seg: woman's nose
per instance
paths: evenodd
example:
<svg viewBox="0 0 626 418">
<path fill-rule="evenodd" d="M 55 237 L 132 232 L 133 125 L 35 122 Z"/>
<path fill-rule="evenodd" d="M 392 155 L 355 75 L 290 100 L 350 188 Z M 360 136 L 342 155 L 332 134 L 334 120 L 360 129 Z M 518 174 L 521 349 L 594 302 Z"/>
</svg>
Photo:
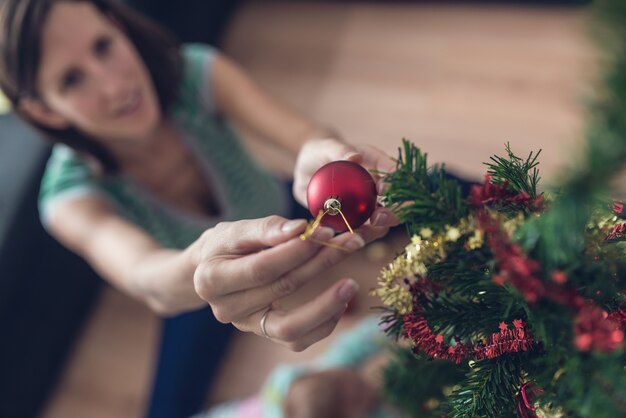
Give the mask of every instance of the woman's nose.
<svg viewBox="0 0 626 418">
<path fill-rule="evenodd" d="M 107 99 L 113 102 L 119 102 L 123 101 L 128 94 L 127 93 L 126 83 L 123 77 L 113 74 L 107 74 L 101 79 L 101 83 L 100 87 L 103 94 Z"/>
<path fill-rule="evenodd" d="M 127 89 L 128 84 L 125 76 L 114 69 L 101 64 L 94 66 L 94 80 L 96 87 L 104 98 L 111 102 L 114 107 L 116 103 L 123 102 L 128 94 Z"/>
</svg>

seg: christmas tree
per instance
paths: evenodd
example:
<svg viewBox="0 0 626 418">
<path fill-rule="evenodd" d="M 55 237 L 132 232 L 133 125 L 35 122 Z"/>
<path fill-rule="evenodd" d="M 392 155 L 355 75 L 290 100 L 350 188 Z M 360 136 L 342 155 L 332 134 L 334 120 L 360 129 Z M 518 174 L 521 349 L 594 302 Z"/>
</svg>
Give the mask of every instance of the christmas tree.
<svg viewBox="0 0 626 418">
<path fill-rule="evenodd" d="M 396 171 L 387 174 L 385 200 L 406 225 L 411 240 L 405 251 L 382 271 L 375 291 L 384 305 L 382 319 L 388 333 L 401 341 L 385 373 L 385 392 L 387 399 L 416 417 L 582 417 L 605 418 L 626 417 L 626 359 L 624 337 L 626 322 L 626 221 L 623 201 L 611 201 L 610 181 L 626 165 L 626 1 L 604 0 L 595 5 L 601 24 L 598 32 L 611 56 L 601 92 L 591 107 L 584 160 L 550 194 L 539 192 L 538 152 L 521 159 L 506 146 L 504 157 L 492 156 L 483 185 L 475 185 L 468 196 L 462 196 L 459 183 L 447 175 L 443 166 L 428 166 L 426 155 L 406 140 L 399 153 Z"/>
</svg>

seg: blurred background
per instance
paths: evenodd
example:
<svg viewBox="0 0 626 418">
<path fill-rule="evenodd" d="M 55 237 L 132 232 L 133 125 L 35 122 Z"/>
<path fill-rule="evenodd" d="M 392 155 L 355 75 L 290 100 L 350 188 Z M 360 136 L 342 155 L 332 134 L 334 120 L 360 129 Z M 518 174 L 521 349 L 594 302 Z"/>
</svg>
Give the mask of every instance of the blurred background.
<svg viewBox="0 0 626 418">
<path fill-rule="evenodd" d="M 431 162 L 445 162 L 450 170 L 463 177 L 480 181 L 486 169 L 481 163 L 497 152 L 502 155 L 506 141 L 519 156 L 542 148 L 540 168 L 544 184 L 555 181 L 561 168 L 574 164 L 585 124 L 585 101 L 591 96 L 598 61 L 589 28 L 589 11 L 586 1 L 491 1 L 487 2 L 407 1 L 245 1 L 185 0 L 177 1 L 136 0 L 127 2 L 168 26 L 183 40 L 213 43 L 243 66 L 261 86 L 299 111 L 336 128 L 347 141 L 372 144 L 395 156 L 402 137 L 410 139 L 428 153 Z M 0 394 L 0 417 L 139 417 L 143 415 L 154 361 L 159 321 L 147 308 L 105 285 L 80 261 L 55 244 L 42 230 L 35 206 L 40 177 L 50 148 L 12 114 L 5 100 L 0 96 Z M 222 366 L 217 387 L 207 395 L 207 404 L 254 394 L 276 362 L 308 359 L 325 348 L 327 340 L 302 353 L 288 353 L 255 336 L 239 335 Z M 353 312 L 339 324 L 345 328 L 377 302 L 367 296 L 379 270 L 402 246 L 402 238 L 393 237 L 365 249 L 334 269 L 329 280 L 348 274 L 363 283 Z M 274 171 L 288 176 L 294 161 L 244 132 L 247 145 Z M 324 281 L 310 285 L 323 287 Z"/>
</svg>

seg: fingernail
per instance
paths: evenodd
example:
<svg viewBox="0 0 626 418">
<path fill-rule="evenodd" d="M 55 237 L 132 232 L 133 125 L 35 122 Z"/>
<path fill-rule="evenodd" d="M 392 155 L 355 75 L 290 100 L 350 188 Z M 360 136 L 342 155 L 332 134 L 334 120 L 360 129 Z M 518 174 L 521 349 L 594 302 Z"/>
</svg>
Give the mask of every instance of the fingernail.
<svg viewBox="0 0 626 418">
<path fill-rule="evenodd" d="M 339 297 L 341 301 L 346 302 L 352 299 L 359 289 L 359 285 L 353 280 L 349 279 L 345 284 L 341 286 L 338 292 Z"/>
<path fill-rule="evenodd" d="M 356 234 L 354 234 L 344 245 L 345 247 L 353 250 L 357 250 L 361 248 L 365 245 L 365 243 L 363 239 L 360 235 Z"/>
<path fill-rule="evenodd" d="M 387 214 L 383 212 L 375 215 L 373 222 L 376 225 L 384 225 L 388 222 L 389 218 L 388 214 Z"/>
<path fill-rule="evenodd" d="M 346 154 L 345 154 L 343 158 L 345 160 L 350 160 L 360 155 L 358 152 L 350 152 Z"/>
<path fill-rule="evenodd" d="M 325 241 L 330 240 L 334 235 L 335 234 L 333 229 L 328 227 L 319 227 L 313 232 L 313 237 L 318 240 Z"/>
<path fill-rule="evenodd" d="M 302 219 L 297 219 L 295 220 L 291 220 L 284 223 L 283 224 L 281 228 L 282 232 L 288 233 L 303 228 L 306 223 L 306 221 Z"/>
</svg>

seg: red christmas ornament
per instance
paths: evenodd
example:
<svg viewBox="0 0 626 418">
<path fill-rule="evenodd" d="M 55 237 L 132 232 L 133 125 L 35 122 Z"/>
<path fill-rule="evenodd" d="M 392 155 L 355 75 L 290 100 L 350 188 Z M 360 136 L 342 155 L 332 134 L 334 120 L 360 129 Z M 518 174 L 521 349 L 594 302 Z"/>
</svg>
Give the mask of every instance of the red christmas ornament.
<svg viewBox="0 0 626 418">
<path fill-rule="evenodd" d="M 345 221 L 347 221 L 351 228 L 357 228 L 367 221 L 376 207 L 376 199 L 377 195 L 375 181 L 366 169 L 356 163 L 348 161 L 336 161 L 327 164 L 320 168 L 312 177 L 307 188 L 307 202 L 309 210 L 313 217 L 317 216 L 320 210 L 329 211 L 321 220 L 321 225 L 333 228 L 336 232 L 343 232 L 349 229 Z M 345 220 L 341 215 L 345 216 Z"/>
</svg>

